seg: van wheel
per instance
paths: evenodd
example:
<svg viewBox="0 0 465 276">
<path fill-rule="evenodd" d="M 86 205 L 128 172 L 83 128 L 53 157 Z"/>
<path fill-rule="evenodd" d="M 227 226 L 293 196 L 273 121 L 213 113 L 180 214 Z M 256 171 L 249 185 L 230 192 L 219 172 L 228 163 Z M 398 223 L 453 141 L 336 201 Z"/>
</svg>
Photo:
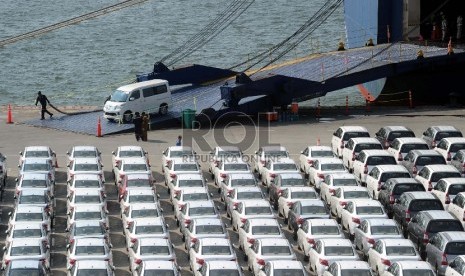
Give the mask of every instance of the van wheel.
<svg viewBox="0 0 465 276">
<path fill-rule="evenodd" d="M 126 111 L 123 115 L 123 122 L 126 123 L 131 123 L 133 120 L 133 115 L 131 111 Z"/>
<path fill-rule="evenodd" d="M 162 115 L 166 115 L 168 112 L 168 105 L 166 104 L 162 104 L 159 109 L 159 114 Z"/>
</svg>

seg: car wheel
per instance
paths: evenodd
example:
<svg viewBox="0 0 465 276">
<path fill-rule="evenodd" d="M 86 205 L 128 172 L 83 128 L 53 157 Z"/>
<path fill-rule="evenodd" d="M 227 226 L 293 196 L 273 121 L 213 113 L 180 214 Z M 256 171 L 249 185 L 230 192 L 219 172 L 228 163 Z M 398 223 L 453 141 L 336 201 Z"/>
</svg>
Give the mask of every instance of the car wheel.
<svg viewBox="0 0 465 276">
<path fill-rule="evenodd" d="M 126 111 L 123 115 L 123 122 L 126 123 L 131 123 L 133 120 L 133 113 L 130 111 Z"/>
<path fill-rule="evenodd" d="M 162 104 L 159 109 L 159 114 L 162 115 L 166 115 L 168 112 L 168 105 L 166 104 Z"/>
</svg>

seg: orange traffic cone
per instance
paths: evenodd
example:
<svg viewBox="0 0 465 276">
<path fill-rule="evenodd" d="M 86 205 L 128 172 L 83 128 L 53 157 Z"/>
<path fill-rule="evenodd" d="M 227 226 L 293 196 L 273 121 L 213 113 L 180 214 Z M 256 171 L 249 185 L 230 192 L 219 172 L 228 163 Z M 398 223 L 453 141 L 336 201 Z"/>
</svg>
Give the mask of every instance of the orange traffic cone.
<svg viewBox="0 0 465 276">
<path fill-rule="evenodd" d="M 317 146 L 320 146 L 321 145 L 319 136 L 317 139 Z"/>
<path fill-rule="evenodd" d="M 12 116 L 12 111 L 11 106 L 12 105 L 8 104 L 7 119 L 7 124 L 11 124 L 13 123 Z"/>
<path fill-rule="evenodd" d="M 98 117 L 97 130 L 97 137 L 102 137 L 102 133 L 101 124 L 100 116 Z"/>
</svg>

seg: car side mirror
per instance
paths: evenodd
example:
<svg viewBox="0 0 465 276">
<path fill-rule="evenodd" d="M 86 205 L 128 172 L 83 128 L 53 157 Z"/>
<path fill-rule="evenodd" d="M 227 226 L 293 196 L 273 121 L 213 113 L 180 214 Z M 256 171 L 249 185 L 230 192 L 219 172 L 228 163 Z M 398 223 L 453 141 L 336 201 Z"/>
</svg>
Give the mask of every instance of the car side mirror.
<svg viewBox="0 0 465 276">
<path fill-rule="evenodd" d="M 8 216 L 12 216 L 12 212 L 8 212 Z"/>
<path fill-rule="evenodd" d="M 303 154 L 303 151 L 300 151 L 300 154 Z"/>
<path fill-rule="evenodd" d="M 422 133 L 424 136 L 427 136 L 427 132 L 426 131 Z"/>
<path fill-rule="evenodd" d="M 18 169 L 19 168 L 22 166 L 18 165 Z"/>
<path fill-rule="evenodd" d="M 71 166 L 68 164 L 65 166 L 69 168 Z"/>
<path fill-rule="evenodd" d="M 412 218 L 411 222 L 414 223 L 418 222 L 416 221 L 418 220 L 414 217 L 415 218 Z"/>
<path fill-rule="evenodd" d="M 192 248 L 194 248 L 195 244 L 193 243 L 191 243 L 189 247 Z"/>
<path fill-rule="evenodd" d="M 400 200 L 399 199 L 395 199 L 395 203 L 400 203 Z"/>
<path fill-rule="evenodd" d="M 381 186 L 381 190 L 386 190 L 386 186 L 384 184 Z"/>
<path fill-rule="evenodd" d="M 20 180 L 17 178 L 15 178 L 15 182 L 18 182 Z"/>
<path fill-rule="evenodd" d="M 165 228 L 169 228 L 170 227 L 169 224 L 164 225 L 167 227 Z"/>
<path fill-rule="evenodd" d="M 67 244 L 66 247 L 66 249 L 69 249 L 70 248 L 70 244 Z"/>
<path fill-rule="evenodd" d="M 5 234 L 9 234 L 9 230 L 7 230 L 6 229 Z"/>
</svg>

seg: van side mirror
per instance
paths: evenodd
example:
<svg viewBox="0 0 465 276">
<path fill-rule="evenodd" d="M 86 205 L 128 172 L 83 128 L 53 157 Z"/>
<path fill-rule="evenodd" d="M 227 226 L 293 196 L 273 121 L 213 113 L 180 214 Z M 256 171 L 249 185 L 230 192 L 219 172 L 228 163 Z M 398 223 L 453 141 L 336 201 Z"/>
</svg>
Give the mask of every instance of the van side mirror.
<svg viewBox="0 0 465 276">
<path fill-rule="evenodd" d="M 134 101 L 136 99 L 134 97 L 130 97 L 129 100 L 130 101 Z"/>
</svg>

